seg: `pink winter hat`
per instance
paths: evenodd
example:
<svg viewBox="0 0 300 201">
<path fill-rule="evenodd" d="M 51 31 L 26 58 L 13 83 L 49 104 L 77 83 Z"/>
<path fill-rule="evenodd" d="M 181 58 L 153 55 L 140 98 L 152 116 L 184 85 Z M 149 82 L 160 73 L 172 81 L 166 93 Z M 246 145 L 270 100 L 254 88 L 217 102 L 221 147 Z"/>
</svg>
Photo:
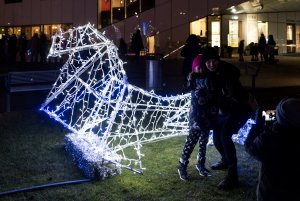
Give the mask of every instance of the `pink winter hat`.
<svg viewBox="0 0 300 201">
<path fill-rule="evenodd" d="M 196 71 L 195 70 L 197 66 L 201 66 L 203 64 L 201 64 L 203 56 L 202 54 L 198 54 L 194 59 L 192 65 L 192 71 Z"/>
</svg>

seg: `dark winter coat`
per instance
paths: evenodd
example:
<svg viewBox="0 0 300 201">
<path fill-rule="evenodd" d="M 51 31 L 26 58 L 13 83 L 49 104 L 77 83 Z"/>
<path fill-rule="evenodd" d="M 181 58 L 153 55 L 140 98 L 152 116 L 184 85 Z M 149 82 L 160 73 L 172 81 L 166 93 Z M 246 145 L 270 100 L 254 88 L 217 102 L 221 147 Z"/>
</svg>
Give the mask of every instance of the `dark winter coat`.
<svg viewBox="0 0 300 201">
<path fill-rule="evenodd" d="M 298 182 L 300 181 L 299 166 L 296 164 L 300 155 L 299 139 L 300 129 L 293 129 L 285 127 L 275 123 L 272 130 L 264 130 L 263 126 L 258 125 L 254 125 L 245 141 L 245 148 L 247 152 L 260 162 L 259 179 L 257 189 L 257 201 L 276 201 L 299 200 L 299 186 Z"/>
<path fill-rule="evenodd" d="M 199 41 L 196 36 L 192 34 L 188 38 L 180 53 L 181 56 L 184 57 L 183 66 L 183 70 L 184 76 L 188 75 L 192 70 L 192 63 L 195 57 L 200 53 L 201 53 L 201 46 L 199 45 Z"/>
<path fill-rule="evenodd" d="M 214 86 L 216 92 L 215 97 L 217 96 L 218 98 L 221 113 L 225 115 L 241 115 L 250 116 L 252 111 L 248 103 L 249 98 L 249 94 L 247 90 L 243 87 L 239 80 L 240 76 L 240 70 L 233 65 L 227 62 L 223 61 L 219 61 L 219 66 L 215 72 L 210 72 L 208 75 L 208 79 L 211 84 L 209 85 Z"/>
<path fill-rule="evenodd" d="M 267 44 L 271 46 L 276 46 L 276 43 L 274 39 L 273 40 L 273 36 L 269 36 L 269 39 Z"/>
<path fill-rule="evenodd" d="M 244 40 L 243 40 L 239 42 L 238 51 L 239 54 L 243 54 L 244 52 Z"/>
<path fill-rule="evenodd" d="M 193 73 L 193 77 L 188 83 L 188 87 L 191 91 L 191 101 L 189 117 L 189 125 L 191 129 L 196 129 L 207 130 L 212 128 L 212 123 L 215 122 L 216 116 L 217 118 L 218 110 L 217 103 L 215 102 L 215 98 L 213 97 L 213 93 L 208 85 L 208 83 L 207 79 L 203 76 L 196 73 Z"/>
<path fill-rule="evenodd" d="M 140 31 L 137 31 L 137 32 L 133 34 L 132 38 L 131 45 L 132 50 L 136 53 L 139 53 L 142 49 L 143 51 L 144 47 L 141 34 L 140 35 Z"/>
<path fill-rule="evenodd" d="M 259 39 L 258 46 L 258 51 L 260 52 L 264 52 L 265 51 L 266 43 L 267 45 L 266 38 L 263 36 L 262 35 Z"/>
</svg>

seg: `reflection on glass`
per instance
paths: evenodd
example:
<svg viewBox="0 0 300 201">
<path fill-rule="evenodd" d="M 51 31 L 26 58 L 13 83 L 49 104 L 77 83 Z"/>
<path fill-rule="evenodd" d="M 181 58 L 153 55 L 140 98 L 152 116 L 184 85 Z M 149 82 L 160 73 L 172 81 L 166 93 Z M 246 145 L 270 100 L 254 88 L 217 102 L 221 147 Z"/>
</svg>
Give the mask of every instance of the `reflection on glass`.
<svg viewBox="0 0 300 201">
<path fill-rule="evenodd" d="M 155 0 L 141 0 L 141 12 L 148 10 L 155 7 Z"/>
<path fill-rule="evenodd" d="M 111 22 L 115 23 L 124 19 L 125 19 L 125 8 L 124 4 L 125 6 L 124 0 L 112 0 L 112 19 L 113 21 Z"/>
<path fill-rule="evenodd" d="M 139 13 L 140 9 L 140 1 L 138 0 L 126 0 L 127 12 L 127 17 L 130 17 L 135 15 Z"/>
<path fill-rule="evenodd" d="M 46 34 L 48 40 L 50 40 L 52 35 L 58 31 L 60 29 L 64 31 L 65 31 L 71 28 L 71 24 L 55 24 L 51 25 L 47 25 L 31 26 L 13 27 L 7 27 L 6 30 L 9 36 L 10 35 L 14 34 L 17 36 L 21 35 L 21 33 L 25 33 L 26 38 L 29 39 L 36 33 L 39 35 L 43 32 Z M 4 34 L 5 33 L 5 29 L 3 29 Z M 1 35 L 1 30 L 0 33 Z"/>
<path fill-rule="evenodd" d="M 101 26 L 104 27 L 110 25 L 111 23 L 110 18 L 111 20 L 111 14 L 110 9 L 111 11 L 111 1 L 109 0 L 100 0 L 100 5 L 99 3 L 100 9 L 100 16 Z"/>
<path fill-rule="evenodd" d="M 14 35 L 19 36 L 21 33 L 21 27 L 8 27 L 7 30 L 8 35 L 16 34 Z"/>
<path fill-rule="evenodd" d="M 155 7 L 155 0 L 98 0 L 98 17 L 99 21 L 98 28 L 102 28 L 118 22 L 125 19 L 125 18 L 134 16 L 139 14 L 140 13 Z"/>
</svg>

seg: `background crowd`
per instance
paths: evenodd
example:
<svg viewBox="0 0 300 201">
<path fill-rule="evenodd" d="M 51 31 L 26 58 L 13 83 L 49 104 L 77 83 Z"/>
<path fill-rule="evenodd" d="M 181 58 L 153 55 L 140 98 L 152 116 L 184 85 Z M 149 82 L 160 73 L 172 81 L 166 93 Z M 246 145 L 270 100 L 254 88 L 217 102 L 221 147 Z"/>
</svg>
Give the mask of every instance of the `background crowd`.
<svg viewBox="0 0 300 201">
<path fill-rule="evenodd" d="M 39 63 L 39 62 L 44 63 L 47 61 L 47 54 L 49 50 L 51 44 L 44 33 L 39 34 L 35 33 L 31 39 L 27 39 L 25 33 L 21 33 L 18 38 L 15 34 L 3 36 L 0 40 L 0 63 L 14 63 L 17 61 L 24 63 L 26 62 Z"/>
<path fill-rule="evenodd" d="M 258 43 L 251 42 L 248 46 L 249 50 L 249 54 L 251 55 L 251 61 L 261 61 L 266 63 L 267 64 L 272 64 L 276 63 L 275 56 L 276 55 L 278 55 L 278 50 L 276 46 L 276 43 L 272 34 L 268 35 L 268 41 L 263 33 L 260 36 Z M 238 49 L 239 57 L 239 61 L 244 61 L 243 56 L 245 53 L 246 55 L 245 49 L 244 40 L 240 40 Z"/>
</svg>

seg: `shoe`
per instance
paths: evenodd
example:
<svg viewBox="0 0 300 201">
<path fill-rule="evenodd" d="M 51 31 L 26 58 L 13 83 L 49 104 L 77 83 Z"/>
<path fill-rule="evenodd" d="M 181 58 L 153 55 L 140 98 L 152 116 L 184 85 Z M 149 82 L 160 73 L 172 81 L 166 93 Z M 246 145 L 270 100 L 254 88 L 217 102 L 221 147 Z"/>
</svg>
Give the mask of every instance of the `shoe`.
<svg viewBox="0 0 300 201">
<path fill-rule="evenodd" d="M 187 172 L 186 167 L 182 166 L 179 165 L 178 169 L 178 173 L 181 180 L 186 181 L 188 180 Z"/>
<path fill-rule="evenodd" d="M 197 164 L 196 167 L 196 168 L 198 171 L 200 176 L 208 177 L 212 175 L 208 173 L 210 172 L 205 168 L 206 167 L 199 165 L 201 164 Z"/>
<path fill-rule="evenodd" d="M 225 179 L 218 184 L 218 188 L 222 190 L 230 190 L 236 188 L 240 187 L 239 186 L 239 182 L 237 178 L 231 178 L 227 176 Z"/>
<path fill-rule="evenodd" d="M 228 166 L 225 162 L 221 161 L 218 162 L 211 165 L 211 169 L 216 170 L 223 170 L 228 168 Z"/>
</svg>

